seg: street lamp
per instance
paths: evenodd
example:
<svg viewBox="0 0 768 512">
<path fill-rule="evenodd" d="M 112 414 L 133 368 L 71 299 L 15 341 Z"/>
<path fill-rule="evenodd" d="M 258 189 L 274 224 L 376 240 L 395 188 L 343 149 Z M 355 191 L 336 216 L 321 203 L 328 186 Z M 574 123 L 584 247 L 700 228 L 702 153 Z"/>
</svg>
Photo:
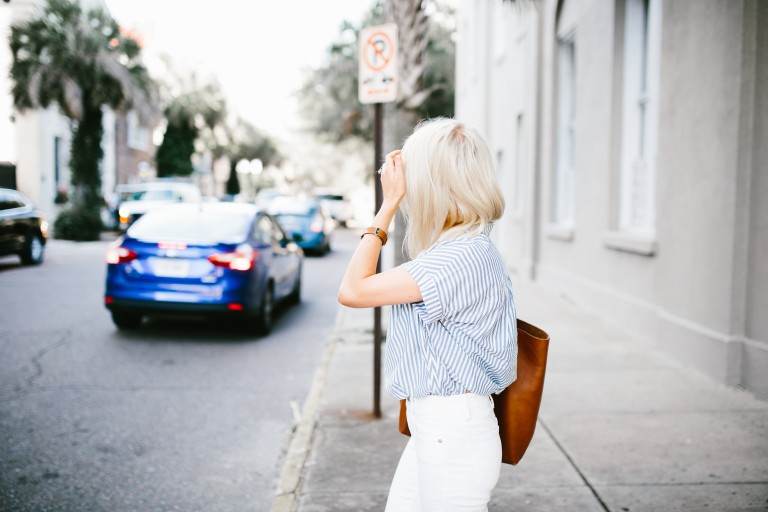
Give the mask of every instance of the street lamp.
<svg viewBox="0 0 768 512">
<path fill-rule="evenodd" d="M 260 159 L 256 158 L 251 160 L 243 159 L 237 162 L 235 169 L 239 178 L 242 178 L 242 183 L 247 181 L 248 186 L 242 188 L 246 188 L 250 197 L 255 198 L 256 193 L 258 190 L 258 178 L 263 171 L 263 163 Z"/>
<path fill-rule="evenodd" d="M 251 164 L 247 159 L 242 159 L 237 162 L 235 169 L 238 176 L 238 180 L 241 186 L 241 190 L 247 190 L 249 197 L 253 197 L 252 190 L 252 184 L 250 174 Z M 248 186 L 244 186 L 247 181 Z"/>
<path fill-rule="evenodd" d="M 253 186 L 253 191 L 254 197 L 258 193 L 259 189 L 259 177 L 263 171 L 263 163 L 260 159 L 256 158 L 249 161 L 249 170 L 250 174 L 251 182 Z"/>
</svg>

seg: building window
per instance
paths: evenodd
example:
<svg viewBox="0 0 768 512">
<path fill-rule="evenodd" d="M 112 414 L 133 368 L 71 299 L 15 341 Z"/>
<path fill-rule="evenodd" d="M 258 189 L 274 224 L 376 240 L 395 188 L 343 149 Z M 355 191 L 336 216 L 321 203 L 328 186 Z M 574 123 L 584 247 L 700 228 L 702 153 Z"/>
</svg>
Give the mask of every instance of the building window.
<svg viewBox="0 0 768 512">
<path fill-rule="evenodd" d="M 54 186 L 57 192 L 59 189 L 59 187 L 63 185 L 62 166 L 62 138 L 55 135 L 54 140 L 54 153 L 53 157 L 54 169 Z"/>
<path fill-rule="evenodd" d="M 658 0 L 625 0 L 625 14 L 623 52 L 622 126 L 619 217 L 618 230 L 652 236 L 655 232 L 655 203 L 656 159 L 658 135 L 658 91 L 660 48 L 660 6 Z"/>
<path fill-rule="evenodd" d="M 574 34 L 566 36 L 558 39 L 557 90 L 556 151 L 556 158 L 553 193 L 554 197 L 552 219 L 555 224 L 566 227 L 572 227 L 574 222 L 575 139 L 575 113 L 576 70 Z"/>
<path fill-rule="evenodd" d="M 129 148 L 142 151 L 146 151 L 149 147 L 149 129 L 145 126 L 142 125 L 137 115 L 134 111 L 129 111 L 126 119 L 127 129 L 127 144 Z"/>
</svg>

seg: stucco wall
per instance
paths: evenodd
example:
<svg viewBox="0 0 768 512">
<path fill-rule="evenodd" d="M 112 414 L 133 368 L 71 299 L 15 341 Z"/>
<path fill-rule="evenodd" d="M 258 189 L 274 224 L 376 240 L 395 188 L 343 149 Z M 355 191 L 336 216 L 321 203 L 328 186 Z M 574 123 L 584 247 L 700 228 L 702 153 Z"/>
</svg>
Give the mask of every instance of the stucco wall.
<svg viewBox="0 0 768 512">
<path fill-rule="evenodd" d="M 11 14 L 11 8 L 8 4 L 0 3 L 0 39 L 4 44 L 0 45 L 0 162 L 7 162 L 16 163 L 15 130 L 12 120 L 13 113 L 12 106 L 12 98 L 10 92 L 11 85 L 8 75 L 13 56 L 7 43 L 10 34 Z"/>
<path fill-rule="evenodd" d="M 682 360 L 728 383 L 746 386 L 762 397 L 768 394 L 768 200 L 768 4 L 754 0 L 700 0 L 689 2 L 662 0 L 659 121 L 657 165 L 655 253 L 645 255 L 617 249 L 608 236 L 618 227 L 618 184 L 620 175 L 623 14 L 623 1 L 568 0 L 566 12 L 559 9 L 560 0 L 542 0 L 535 13 L 542 15 L 541 51 L 536 44 L 520 52 L 520 40 L 537 33 L 538 25 L 525 26 L 519 13 L 503 27 L 494 8 L 483 2 L 466 2 L 462 8 L 457 63 L 458 75 L 457 116 L 486 130 L 494 157 L 502 153 L 500 181 L 509 205 L 517 191 L 509 179 L 513 174 L 516 153 L 515 122 L 518 112 L 531 113 L 542 129 L 530 132 L 541 146 L 537 158 L 531 158 L 531 177 L 540 172 L 541 189 L 526 188 L 526 201 L 539 208 L 537 220 L 532 209 L 524 209 L 520 218 L 504 217 L 497 240 L 512 269 L 525 269 L 532 259 L 534 276 L 540 283 L 554 288 L 620 326 L 664 347 Z M 551 228 L 552 179 L 556 161 L 556 34 L 558 13 L 575 20 L 576 69 L 575 164 L 575 214 L 573 231 Z M 536 65 L 525 60 L 525 51 L 541 61 L 541 82 L 535 80 Z M 494 45 L 506 38 L 507 52 L 498 52 Z M 485 73 L 470 73 L 479 63 L 486 66 Z M 542 95 L 539 113 L 536 94 Z M 537 94 L 525 93 L 530 86 Z"/>
<path fill-rule="evenodd" d="M 724 2 L 720 0 L 702 0 L 695 2 L 664 2 L 664 8 L 661 97 L 658 159 L 659 271 L 657 275 L 658 302 L 667 311 L 723 333 L 730 330 L 730 303 L 734 240 L 735 192 L 737 174 L 741 83 L 741 43 L 742 13 L 739 2 Z"/>
<path fill-rule="evenodd" d="M 768 2 L 758 1 L 756 7 L 756 57 L 753 146 L 749 202 L 750 206 L 749 231 L 748 277 L 746 285 L 747 307 L 744 352 L 742 362 L 743 384 L 750 389 L 756 390 L 761 396 L 768 396 L 768 380 L 765 375 L 768 364 L 768 295 Z"/>
<path fill-rule="evenodd" d="M 54 219 L 58 209 L 53 202 L 56 192 L 54 173 L 55 137 L 61 137 L 62 164 L 60 170 L 60 183 L 70 188 L 70 176 L 68 166 L 71 131 L 69 121 L 59 113 L 57 107 L 52 107 L 46 110 L 30 111 L 16 116 L 17 156 L 17 180 L 19 189 L 30 197 L 36 206 L 42 210 L 49 219 Z"/>
</svg>

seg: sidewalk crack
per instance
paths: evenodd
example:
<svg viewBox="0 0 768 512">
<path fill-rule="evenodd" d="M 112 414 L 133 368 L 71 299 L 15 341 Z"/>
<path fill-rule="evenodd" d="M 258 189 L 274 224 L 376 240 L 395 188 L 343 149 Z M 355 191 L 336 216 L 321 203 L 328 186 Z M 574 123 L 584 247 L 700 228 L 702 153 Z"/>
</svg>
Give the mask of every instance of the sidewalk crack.
<svg viewBox="0 0 768 512">
<path fill-rule="evenodd" d="M 539 418 L 538 422 L 547 433 L 557 447 L 565 457 L 595 498 L 605 512 L 610 512 L 610 509 L 600 495 L 596 489 L 591 483 L 575 462 L 575 461 L 556 437 L 553 432 L 541 418 Z"/>
</svg>

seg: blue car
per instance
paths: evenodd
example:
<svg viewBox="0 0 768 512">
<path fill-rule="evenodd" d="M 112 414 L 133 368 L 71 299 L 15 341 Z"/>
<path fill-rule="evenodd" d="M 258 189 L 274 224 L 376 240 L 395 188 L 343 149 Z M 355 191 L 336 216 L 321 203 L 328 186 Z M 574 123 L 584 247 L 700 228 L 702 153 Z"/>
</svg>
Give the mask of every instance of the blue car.
<svg viewBox="0 0 768 512">
<path fill-rule="evenodd" d="M 318 201 L 313 199 L 305 200 L 285 196 L 276 198 L 270 203 L 269 211 L 285 232 L 289 234 L 304 251 L 322 255 L 327 254 L 331 248 L 331 236 L 334 226 L 334 222 Z"/>
<path fill-rule="evenodd" d="M 118 329 L 135 329 L 141 326 L 144 316 L 160 314 L 222 315 L 237 318 L 261 334 L 268 334 L 273 325 L 275 302 L 282 300 L 296 302 L 300 300 L 303 251 L 288 238 L 272 217 L 249 204 L 225 203 L 176 204 L 150 211 L 134 223 L 110 249 L 106 257 L 107 267 L 105 303 Z"/>
</svg>

